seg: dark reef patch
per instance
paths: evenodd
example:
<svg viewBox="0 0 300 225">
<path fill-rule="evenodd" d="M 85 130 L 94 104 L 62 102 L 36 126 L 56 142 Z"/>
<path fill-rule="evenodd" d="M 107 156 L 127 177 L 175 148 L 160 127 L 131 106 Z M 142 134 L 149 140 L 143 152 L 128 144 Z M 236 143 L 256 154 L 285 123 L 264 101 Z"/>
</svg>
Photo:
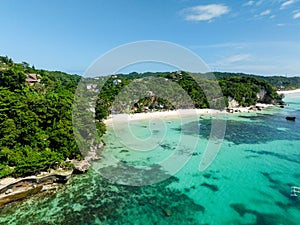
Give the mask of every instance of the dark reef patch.
<svg viewBox="0 0 300 225">
<path fill-rule="evenodd" d="M 182 131 L 182 128 L 180 127 L 176 127 L 178 128 L 170 128 L 173 130 L 180 132 Z"/>
<path fill-rule="evenodd" d="M 278 186 L 281 182 L 272 178 L 270 174 L 265 172 L 261 172 L 262 175 L 267 178 L 270 183 L 274 184 L 278 184 Z"/>
<path fill-rule="evenodd" d="M 90 171 L 88 173 L 80 176 L 73 177 L 65 188 L 51 196 L 39 195 L 35 197 L 34 201 L 6 207 L 1 211 L 0 220 L 2 224 L 10 224 L 5 215 L 13 213 L 17 210 L 26 211 L 28 214 L 20 214 L 14 220 L 19 224 L 95 224 L 96 220 L 108 225 L 115 224 L 117 220 L 119 224 L 133 224 L 135 219 L 140 218 L 142 214 L 146 216 L 150 224 L 182 224 L 182 218 L 185 218 L 185 224 L 190 225 L 198 224 L 195 219 L 195 215 L 199 216 L 205 212 L 205 207 L 196 203 L 185 194 L 177 190 L 170 189 L 168 186 L 174 182 L 178 182 L 178 178 L 170 177 L 162 182 L 156 184 L 145 186 L 132 186 L 118 185 L 109 180 L 102 177 L 97 173 Z M 45 210 L 51 212 L 52 208 L 56 204 L 60 209 L 52 214 L 45 214 Z M 27 210 L 30 208 L 35 210 Z M 73 207 L 76 205 L 80 207 Z"/>
<path fill-rule="evenodd" d="M 175 148 L 170 144 L 160 144 L 160 148 L 161 147 L 165 150 L 172 150 Z"/>
<path fill-rule="evenodd" d="M 151 132 L 154 134 L 157 134 L 161 131 L 157 130 L 152 130 Z"/>
<path fill-rule="evenodd" d="M 255 224 L 264 225 L 283 224 L 292 224 L 294 223 L 290 221 L 286 218 L 283 218 L 275 214 L 273 214 L 261 213 L 255 210 L 249 209 L 246 208 L 244 204 L 236 203 L 234 204 L 230 204 L 230 207 L 236 211 L 241 217 L 244 217 L 246 213 L 247 214 L 251 214 L 255 216 L 256 217 L 256 221 Z"/>
<path fill-rule="evenodd" d="M 265 172 L 261 172 L 262 175 L 268 179 L 268 180 L 271 184 L 269 186 L 276 191 L 277 191 L 283 196 L 288 199 L 290 199 L 290 186 L 292 185 L 284 184 L 278 180 L 272 178 L 271 174 Z"/>
<path fill-rule="evenodd" d="M 215 192 L 219 190 L 218 186 L 211 184 L 205 183 L 201 183 L 203 184 L 199 185 L 207 188 L 214 192 Z"/>
<path fill-rule="evenodd" d="M 125 153 L 129 152 L 129 150 L 121 150 L 120 153 Z"/>
<path fill-rule="evenodd" d="M 204 177 L 208 179 L 213 175 L 210 174 L 203 174 Z"/>
<path fill-rule="evenodd" d="M 275 157 L 282 160 L 287 160 L 285 161 L 296 163 L 300 163 L 300 154 L 291 154 L 287 155 L 281 154 L 275 152 L 267 151 L 259 151 L 249 150 L 245 150 L 245 152 L 248 152 L 259 155 L 267 155 Z"/>
<path fill-rule="evenodd" d="M 267 114 L 258 114 L 260 115 L 252 116 L 240 115 L 241 118 L 246 118 L 252 120 L 249 122 L 245 121 L 231 120 L 227 120 L 226 127 L 226 131 L 224 139 L 235 144 L 251 144 L 266 143 L 275 139 L 278 140 L 300 140 L 299 125 L 297 124 L 287 124 L 285 120 L 281 114 L 275 114 L 271 115 Z M 212 121 L 209 119 L 200 119 L 200 130 L 197 128 L 199 121 L 195 121 L 185 124 L 182 128 L 182 132 L 187 135 L 193 135 L 197 134 L 204 138 L 208 139 L 211 135 L 211 131 Z M 223 138 L 223 133 L 217 130 L 213 133 L 215 137 L 221 139 Z M 279 127 L 287 128 L 288 131 L 282 130 L 277 130 L 278 126 Z M 214 121 L 218 123 L 218 120 Z M 260 121 L 264 121 L 263 123 Z"/>
</svg>

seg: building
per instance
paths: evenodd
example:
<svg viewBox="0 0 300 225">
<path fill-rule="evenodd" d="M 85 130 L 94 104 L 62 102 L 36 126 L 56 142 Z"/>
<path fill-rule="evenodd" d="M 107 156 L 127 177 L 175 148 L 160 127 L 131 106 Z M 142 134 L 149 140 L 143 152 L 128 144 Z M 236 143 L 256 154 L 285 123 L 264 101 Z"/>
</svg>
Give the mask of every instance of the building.
<svg viewBox="0 0 300 225">
<path fill-rule="evenodd" d="M 113 80 L 113 86 L 117 86 L 119 84 L 123 82 L 119 79 L 115 79 L 117 80 Z"/>
<path fill-rule="evenodd" d="M 40 75 L 38 74 L 27 74 L 26 77 L 27 75 L 26 79 L 25 79 L 28 85 L 31 86 L 35 85 L 36 83 L 40 83 Z"/>
</svg>

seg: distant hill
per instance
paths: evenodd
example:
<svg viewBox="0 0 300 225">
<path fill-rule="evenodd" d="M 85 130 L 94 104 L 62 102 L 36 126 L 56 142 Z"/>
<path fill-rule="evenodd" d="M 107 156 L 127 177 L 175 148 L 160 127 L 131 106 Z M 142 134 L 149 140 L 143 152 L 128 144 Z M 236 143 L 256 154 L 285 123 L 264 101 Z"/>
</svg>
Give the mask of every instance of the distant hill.
<svg viewBox="0 0 300 225">
<path fill-rule="evenodd" d="M 275 76 L 263 76 L 250 74 L 238 73 L 218 72 L 213 72 L 213 73 L 218 79 L 229 77 L 236 76 L 253 77 L 259 79 L 264 80 L 270 83 L 278 90 L 291 90 L 300 88 L 300 77 L 295 77 Z"/>
</svg>

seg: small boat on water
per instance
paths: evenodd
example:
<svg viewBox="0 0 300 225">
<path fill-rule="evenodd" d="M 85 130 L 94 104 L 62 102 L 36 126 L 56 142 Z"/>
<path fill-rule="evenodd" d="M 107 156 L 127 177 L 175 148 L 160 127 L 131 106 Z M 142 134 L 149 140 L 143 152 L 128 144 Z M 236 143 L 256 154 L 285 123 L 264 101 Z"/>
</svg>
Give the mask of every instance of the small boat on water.
<svg viewBox="0 0 300 225">
<path fill-rule="evenodd" d="M 300 187 L 294 186 L 291 187 L 291 192 L 290 196 L 293 197 L 297 197 L 298 195 L 296 194 L 300 194 Z"/>
<path fill-rule="evenodd" d="M 287 115 L 286 120 L 295 121 L 296 117 L 288 116 Z"/>
</svg>

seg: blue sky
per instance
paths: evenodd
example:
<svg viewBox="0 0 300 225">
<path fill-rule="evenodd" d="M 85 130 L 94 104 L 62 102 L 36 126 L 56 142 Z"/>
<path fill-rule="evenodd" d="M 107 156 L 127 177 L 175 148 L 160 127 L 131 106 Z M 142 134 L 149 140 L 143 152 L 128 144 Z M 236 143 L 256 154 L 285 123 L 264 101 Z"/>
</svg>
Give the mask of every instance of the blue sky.
<svg viewBox="0 0 300 225">
<path fill-rule="evenodd" d="M 7 55 L 17 62 L 26 61 L 38 68 L 53 70 L 60 70 L 72 73 L 82 74 L 93 61 L 111 49 L 126 43 L 143 40 L 160 40 L 172 42 L 184 46 L 197 54 L 212 70 L 242 72 L 266 75 L 275 75 L 300 76 L 300 0 L 245 0 L 233 1 L 225 0 L 221 1 L 195 0 L 109 0 L 79 0 L 75 1 L 67 0 L 0 0 L 0 19 L 1 23 L 0 44 L 0 55 Z"/>
</svg>

